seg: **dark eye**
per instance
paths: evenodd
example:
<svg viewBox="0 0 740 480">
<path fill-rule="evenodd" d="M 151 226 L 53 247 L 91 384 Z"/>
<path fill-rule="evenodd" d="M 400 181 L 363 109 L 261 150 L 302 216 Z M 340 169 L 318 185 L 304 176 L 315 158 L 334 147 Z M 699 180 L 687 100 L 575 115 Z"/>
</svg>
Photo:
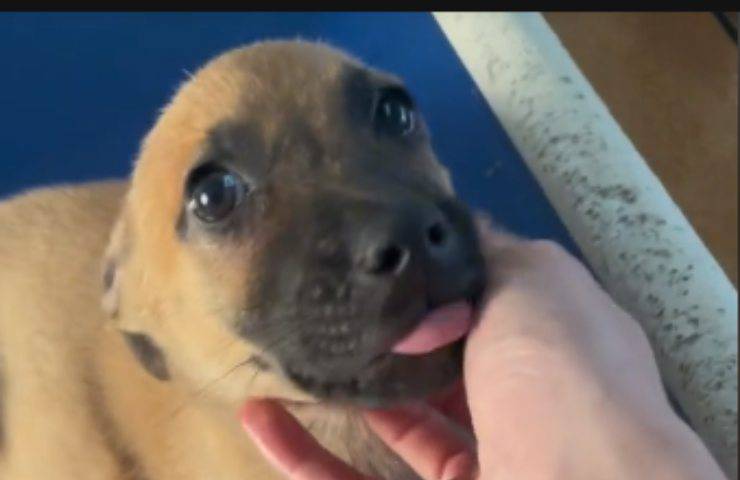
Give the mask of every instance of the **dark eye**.
<svg viewBox="0 0 740 480">
<path fill-rule="evenodd" d="M 403 136 L 408 134 L 414 130 L 416 120 L 414 106 L 413 102 L 409 95 L 402 88 L 394 87 L 389 87 L 380 91 L 376 106 L 374 118 L 376 129 L 385 134 L 396 136 Z"/>
<path fill-rule="evenodd" d="M 189 196 L 188 208 L 201 220 L 208 223 L 213 223 L 222 220 L 228 216 L 242 200 L 246 190 L 246 186 L 236 174 L 217 166 L 205 165 L 193 171 L 188 181 L 187 191 Z"/>
</svg>

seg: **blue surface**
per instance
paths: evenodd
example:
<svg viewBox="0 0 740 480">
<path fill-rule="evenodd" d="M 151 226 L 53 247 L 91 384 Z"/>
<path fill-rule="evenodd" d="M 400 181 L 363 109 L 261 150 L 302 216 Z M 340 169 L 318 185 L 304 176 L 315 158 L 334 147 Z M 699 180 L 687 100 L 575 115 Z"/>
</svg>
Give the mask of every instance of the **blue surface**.
<svg viewBox="0 0 740 480">
<path fill-rule="evenodd" d="M 267 13 L 67 14 L 0 14 L 0 57 L 5 61 L 0 81 L 0 146 L 0 197 L 31 186 L 128 175 L 140 140 L 185 74 L 226 49 L 263 38 L 289 38 L 320 39 L 347 50 L 369 64 L 393 72 L 403 77 L 426 115 L 438 156 L 450 167 L 460 196 L 474 207 L 488 210 L 500 224 L 527 236 L 552 238 L 577 251 L 566 231 L 431 15 L 422 13 Z"/>
</svg>

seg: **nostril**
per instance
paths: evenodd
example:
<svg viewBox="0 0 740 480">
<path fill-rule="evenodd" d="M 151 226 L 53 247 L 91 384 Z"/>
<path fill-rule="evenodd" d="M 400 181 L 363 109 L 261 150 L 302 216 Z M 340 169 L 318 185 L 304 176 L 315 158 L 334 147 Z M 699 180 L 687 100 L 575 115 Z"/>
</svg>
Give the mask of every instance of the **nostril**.
<svg viewBox="0 0 740 480">
<path fill-rule="evenodd" d="M 436 247 L 440 247 L 444 246 L 447 240 L 447 231 L 444 225 L 440 222 L 437 222 L 428 228 L 427 233 L 427 239 L 430 245 Z"/>
<path fill-rule="evenodd" d="M 366 270 L 370 273 L 377 275 L 392 274 L 400 273 L 405 267 L 408 261 L 409 254 L 407 250 L 395 245 L 388 245 L 374 251 L 370 256 Z"/>
</svg>

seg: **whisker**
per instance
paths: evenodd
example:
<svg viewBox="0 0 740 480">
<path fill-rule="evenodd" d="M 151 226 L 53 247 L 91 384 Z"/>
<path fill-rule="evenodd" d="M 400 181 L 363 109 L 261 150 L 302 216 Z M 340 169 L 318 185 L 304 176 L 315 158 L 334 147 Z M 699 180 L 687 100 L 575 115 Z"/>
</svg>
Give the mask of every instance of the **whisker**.
<svg viewBox="0 0 740 480">
<path fill-rule="evenodd" d="M 258 357 L 261 357 L 267 350 L 271 349 L 292 338 L 292 334 L 296 333 L 296 329 L 286 327 L 284 333 L 281 328 L 270 333 L 281 334 L 261 348 L 259 353 L 251 355 L 246 359 L 241 361 L 236 364 L 231 366 L 223 373 L 205 383 L 188 396 L 188 398 L 174 409 L 170 414 L 163 417 L 162 422 L 170 421 L 192 402 L 199 398 L 217 383 L 223 380 L 240 368 L 250 364 L 256 363 Z M 251 386 L 262 371 L 255 364 L 254 369 L 254 373 L 249 382 Z M 239 339 L 235 338 L 226 343 L 230 346 Z"/>
<path fill-rule="evenodd" d="M 240 362 L 232 366 L 224 373 L 208 382 L 199 388 L 189 396 L 187 400 L 185 401 L 172 411 L 169 415 L 164 418 L 168 421 L 172 419 L 176 416 L 192 401 L 196 400 L 200 397 L 211 387 L 231 374 L 239 368 L 249 363 L 251 358 Z"/>
<path fill-rule="evenodd" d="M 160 428 L 167 422 L 173 421 L 177 416 L 185 410 L 187 406 L 196 401 L 216 385 L 243 367 L 252 365 L 253 373 L 248 383 L 249 389 L 264 371 L 257 363 L 262 360 L 265 353 L 287 342 L 293 341 L 307 329 L 311 327 L 310 323 L 298 322 L 300 323 L 270 322 L 263 334 L 267 340 L 262 346 L 257 353 L 253 353 L 249 357 L 230 366 L 221 374 L 206 382 L 189 394 L 185 400 L 174 408 L 170 413 L 162 416 L 157 416 L 154 427 Z M 214 355 L 224 352 L 228 353 L 228 349 L 235 343 L 241 340 L 238 336 L 233 336 L 218 350 L 214 351 Z M 212 310 L 213 314 L 221 316 L 233 315 L 233 310 L 216 308 Z M 265 304 L 251 306 L 241 310 L 239 315 L 243 316 L 246 312 L 255 311 L 266 306 Z"/>
</svg>

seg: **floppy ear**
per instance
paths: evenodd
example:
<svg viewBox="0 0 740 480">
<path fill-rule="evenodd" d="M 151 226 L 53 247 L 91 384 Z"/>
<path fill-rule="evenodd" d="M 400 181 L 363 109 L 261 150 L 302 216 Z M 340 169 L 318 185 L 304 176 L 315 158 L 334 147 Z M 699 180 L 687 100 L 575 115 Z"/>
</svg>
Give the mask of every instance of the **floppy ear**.
<svg viewBox="0 0 740 480">
<path fill-rule="evenodd" d="M 127 344 L 140 364 L 154 377 L 162 381 L 170 379 L 169 372 L 164 353 L 150 336 L 137 330 L 141 327 L 136 325 L 136 319 L 129 318 L 132 312 L 128 308 L 124 312 L 121 304 L 124 279 L 129 261 L 131 247 L 126 209 L 124 208 L 112 231 L 108 247 L 104 256 L 102 278 L 103 291 L 102 306 L 111 321 L 122 334 Z"/>
</svg>

